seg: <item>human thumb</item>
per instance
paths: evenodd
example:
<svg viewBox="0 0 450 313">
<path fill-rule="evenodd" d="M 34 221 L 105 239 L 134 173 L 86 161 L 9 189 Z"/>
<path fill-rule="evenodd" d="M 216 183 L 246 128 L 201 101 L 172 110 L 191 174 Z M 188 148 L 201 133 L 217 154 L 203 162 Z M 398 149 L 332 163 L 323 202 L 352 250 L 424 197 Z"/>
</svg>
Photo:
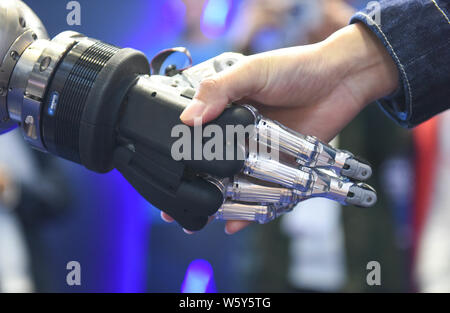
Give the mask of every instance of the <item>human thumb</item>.
<svg viewBox="0 0 450 313">
<path fill-rule="evenodd" d="M 202 81 L 196 94 L 190 105 L 184 110 L 180 117 L 181 121 L 190 126 L 194 126 L 194 121 L 201 119 L 202 123 L 206 123 L 218 117 L 229 103 L 239 100 L 254 93 L 265 85 L 261 79 L 260 68 L 257 63 L 258 61 L 248 56 L 247 58 L 224 71 Z"/>
</svg>

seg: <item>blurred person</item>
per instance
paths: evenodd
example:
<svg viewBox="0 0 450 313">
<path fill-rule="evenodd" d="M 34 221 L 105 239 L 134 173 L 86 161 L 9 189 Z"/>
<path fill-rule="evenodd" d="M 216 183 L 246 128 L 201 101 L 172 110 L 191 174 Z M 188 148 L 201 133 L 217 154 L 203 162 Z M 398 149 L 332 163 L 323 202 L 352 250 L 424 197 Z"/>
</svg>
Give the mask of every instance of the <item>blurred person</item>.
<svg viewBox="0 0 450 313">
<path fill-rule="evenodd" d="M 2 165 L 0 165 L 0 292 L 29 292 L 33 291 L 33 282 L 31 276 L 28 251 L 27 251 L 24 237 L 20 230 L 20 225 L 16 216 L 10 212 L 11 208 L 16 206 L 19 196 L 16 184 L 11 179 L 10 175 Z"/>
<path fill-rule="evenodd" d="M 223 237 L 222 226 L 218 223 L 191 237 L 164 223 L 160 224 L 154 222 L 151 229 L 150 244 L 149 281 L 148 288 L 149 292 L 179 292 L 184 274 L 189 272 L 188 266 L 190 262 L 200 258 L 210 263 L 214 271 L 214 278 L 219 292 L 245 292 L 251 290 L 246 276 L 251 270 L 253 257 L 248 249 L 249 241 L 253 233 L 253 229 L 236 239 Z M 180 4 L 183 8 L 184 16 L 182 30 L 177 37 L 173 39 L 172 45 L 186 47 L 189 51 L 194 62 L 198 63 L 212 58 L 223 52 L 232 50 L 232 39 L 227 35 L 232 22 L 236 1 L 229 1 L 230 7 L 218 17 L 212 9 L 219 2 L 224 3 L 223 1 L 207 0 L 167 0 L 174 9 L 181 10 Z M 183 53 L 175 53 L 164 62 L 163 68 L 175 63 L 179 69 L 189 64 L 184 63 L 187 59 Z M 165 247 L 167 241 L 174 242 L 170 247 Z M 214 247 L 221 246 L 220 253 Z M 171 250 L 175 247 L 176 254 Z M 159 239 L 166 238 L 165 242 Z"/>
<path fill-rule="evenodd" d="M 252 267 L 249 271 L 249 279 L 252 283 L 251 290 L 266 291 L 278 291 L 293 288 L 298 291 L 338 291 L 345 281 L 345 261 L 342 230 L 340 219 L 340 205 L 331 201 L 320 199 L 313 200 L 299 204 L 288 217 L 265 226 L 264 229 L 253 229 L 249 235 L 253 254 Z M 340 23 L 334 30 L 346 25 L 353 11 L 342 1 L 281 0 L 276 2 L 263 0 L 250 0 L 242 2 L 228 38 L 232 43 L 235 51 L 251 54 L 282 47 L 308 43 L 319 33 L 325 32 L 331 23 Z M 336 8 L 344 10 L 336 12 L 329 21 L 326 17 L 327 12 Z M 279 230 L 284 228 L 284 234 Z M 272 248 L 267 251 L 267 245 Z M 285 282 L 288 276 L 290 282 Z M 348 10 L 350 14 L 344 14 Z"/>
<path fill-rule="evenodd" d="M 339 135 L 341 146 L 350 148 L 357 155 L 370 156 L 370 161 L 374 173 L 368 182 L 377 190 L 378 198 L 376 205 L 368 210 L 352 206 L 345 207 L 342 211 L 342 219 L 344 230 L 344 242 L 346 254 L 347 282 L 344 287 L 343 292 L 405 292 L 411 290 L 410 280 L 411 268 L 411 228 L 413 191 L 411 187 L 411 181 L 414 176 L 413 163 L 415 152 L 413 148 L 411 132 L 396 125 L 374 104 L 364 109 Z M 382 282 L 380 286 L 369 286 L 365 280 L 369 271 L 365 268 L 370 261 L 378 261 L 382 268 Z"/>
<path fill-rule="evenodd" d="M 25 144 L 19 130 L 16 130 L 0 136 L 0 146 L 8 148 L 0 149 L 0 291 L 7 292 L 30 292 L 36 290 L 45 282 L 46 276 L 45 243 L 40 239 L 39 232 L 49 218 L 53 218 L 64 212 L 67 203 L 69 194 L 64 176 L 55 160 L 40 152 L 33 151 Z"/>
<path fill-rule="evenodd" d="M 352 120 L 371 102 L 378 101 L 386 113 L 401 126 L 410 128 L 449 108 L 448 98 L 449 66 L 448 49 L 440 49 L 448 44 L 450 21 L 448 17 L 448 1 L 434 1 L 426 3 L 418 1 L 391 0 L 379 2 L 379 11 L 374 12 L 369 8 L 354 15 L 349 26 L 343 28 L 318 44 L 272 51 L 248 57 L 244 62 L 203 82 L 190 106 L 181 115 L 181 120 L 190 126 L 197 117 L 207 122 L 217 117 L 228 103 L 239 100 L 257 105 L 262 113 L 300 132 L 313 135 L 328 142 Z M 227 222 L 226 233 L 234 233 L 248 225 L 245 221 Z M 373 18 L 380 14 L 384 23 L 378 25 Z M 414 37 L 405 37 L 405 33 L 415 33 Z"/>
<path fill-rule="evenodd" d="M 424 191 L 425 193 L 418 202 L 422 207 L 418 213 L 418 219 L 416 227 L 417 238 L 416 245 L 415 275 L 418 290 L 422 292 L 450 292 L 450 246 L 449 242 L 450 234 L 450 196 L 448 189 L 450 182 L 450 163 L 449 159 L 450 151 L 450 112 L 446 112 L 416 130 L 418 149 L 422 150 L 422 156 L 428 158 L 430 162 L 421 164 L 429 174 L 428 178 L 421 176 L 430 186 Z"/>
<path fill-rule="evenodd" d="M 235 50 L 250 54 L 287 47 L 287 46 L 307 44 L 322 41 L 332 33 L 347 24 L 354 10 L 345 0 L 282 0 L 278 1 L 262 0 L 245 0 L 242 4 L 233 28 L 233 38 L 235 38 Z"/>
<path fill-rule="evenodd" d="M 290 291 L 313 292 L 331 292 L 341 290 L 346 282 L 345 251 L 343 230 L 341 220 L 341 205 L 326 199 L 312 199 L 297 205 L 293 211 L 281 220 L 281 229 L 289 239 L 288 255 L 289 260 L 287 273 L 277 273 L 289 277 L 286 283 Z M 252 54 L 257 52 L 301 44 L 314 43 L 324 39 L 338 29 L 346 25 L 354 11 L 345 1 L 337 0 L 330 1 L 286 0 L 279 2 L 273 2 L 261 0 L 248 1 L 249 5 L 243 12 L 244 18 L 247 22 L 250 32 L 245 33 L 240 42 L 246 52 Z M 271 40 L 270 45 L 264 42 L 264 36 L 270 36 L 268 32 L 276 29 L 280 40 Z M 271 260 L 279 264 L 281 260 L 273 260 L 268 257 L 265 267 L 260 272 L 267 272 L 267 268 L 273 267 Z M 337 137 L 332 144 L 337 147 L 338 143 Z M 271 280 L 277 279 L 271 275 Z M 247 39 L 246 36 L 254 36 Z"/>
<path fill-rule="evenodd" d="M 184 4 L 184 16 L 183 27 L 180 36 L 171 44 L 173 45 L 186 47 L 190 52 L 196 64 L 216 56 L 224 51 L 228 51 L 232 49 L 231 42 L 228 37 L 231 25 L 233 23 L 237 5 L 236 1 L 228 1 L 226 7 L 219 7 L 225 11 L 219 13 L 214 9 L 218 1 L 214 0 L 168 0 L 172 5 L 180 10 L 179 6 Z M 225 1 L 219 1 L 222 5 Z"/>
<path fill-rule="evenodd" d="M 397 262 L 398 257 L 391 229 L 373 227 L 377 222 L 392 226 L 391 219 L 400 215 L 394 212 L 410 209 L 404 206 L 397 207 L 397 201 L 386 202 L 380 201 L 369 215 L 367 211 L 353 210 L 347 215 L 348 208 L 342 213 L 340 204 L 324 199 L 312 199 L 301 203 L 288 215 L 281 220 L 281 225 L 276 221 L 271 225 L 257 231 L 258 237 L 265 238 L 260 245 L 255 239 L 257 258 L 254 277 L 255 285 L 263 291 L 283 290 L 286 286 L 286 281 L 280 282 L 280 276 L 288 274 L 290 291 L 313 291 L 364 290 L 365 277 L 364 270 L 369 256 L 381 260 L 391 260 L 383 267 L 390 278 L 386 279 L 385 290 L 402 290 L 406 274 L 400 268 L 402 262 Z M 351 5 L 356 1 L 347 2 L 339 0 L 325 1 L 287 0 L 280 3 L 261 0 L 250 0 L 243 3 L 236 27 L 240 29 L 234 34 L 240 47 L 250 54 L 281 47 L 316 42 L 324 39 L 337 30 L 345 26 L 355 11 Z M 345 146 L 361 155 L 372 155 L 376 161 L 372 165 L 376 170 L 371 184 L 379 180 L 384 172 L 382 165 L 396 159 L 408 150 L 409 135 L 396 131 L 395 125 L 384 121 L 382 115 L 370 110 L 358 116 L 354 127 L 342 132 Z M 391 138 L 405 141 L 405 145 L 396 146 L 387 143 L 384 136 L 378 136 L 365 126 L 370 123 L 370 119 L 375 120 L 389 133 Z M 370 233 L 380 233 L 376 237 L 380 240 L 391 243 L 375 248 Z M 279 234 L 279 225 L 284 230 L 289 242 L 289 254 L 282 240 L 287 240 Z M 277 247 L 276 258 L 272 253 L 264 253 L 266 244 Z M 383 198 L 391 198 L 380 186 L 379 190 Z M 290 262 L 282 267 L 277 265 L 290 256 Z M 356 228 L 349 224 L 355 220 L 360 226 Z M 366 141 L 377 147 L 373 149 L 368 148 Z M 287 273 L 279 268 L 289 268 Z M 270 36 L 268 29 L 277 36 Z M 346 252 L 350 259 L 346 263 Z M 337 146 L 337 139 L 332 144 Z M 355 138 L 356 133 L 362 135 Z M 289 29 L 296 25 L 293 31 Z M 399 224 L 398 228 L 405 227 Z M 344 220 L 345 231 L 342 224 Z"/>
<path fill-rule="evenodd" d="M 262 113 L 299 132 L 311 134 L 327 142 L 335 136 L 364 108 L 373 101 L 378 101 L 389 115 L 403 127 L 413 127 L 449 108 L 448 98 L 449 66 L 448 50 L 439 48 L 449 42 L 450 22 L 446 13 L 449 4 L 445 1 L 434 1 L 428 4 L 417 1 L 392 0 L 381 1 L 379 14 L 383 15 L 385 23 L 381 26 L 375 23 L 368 10 L 355 14 L 350 24 L 318 44 L 282 49 L 247 57 L 243 62 L 203 81 L 193 100 L 179 118 L 185 123 L 192 126 L 197 118 L 201 118 L 205 123 L 217 117 L 230 102 L 241 100 L 256 104 Z M 241 221 L 227 223 L 227 233 L 234 233 L 249 224 Z M 408 44 L 404 42 L 405 31 L 421 28 L 421 33 L 407 38 Z M 419 15 L 429 21 L 425 26 L 417 21 Z M 410 23 L 401 23 L 404 19 Z"/>
</svg>

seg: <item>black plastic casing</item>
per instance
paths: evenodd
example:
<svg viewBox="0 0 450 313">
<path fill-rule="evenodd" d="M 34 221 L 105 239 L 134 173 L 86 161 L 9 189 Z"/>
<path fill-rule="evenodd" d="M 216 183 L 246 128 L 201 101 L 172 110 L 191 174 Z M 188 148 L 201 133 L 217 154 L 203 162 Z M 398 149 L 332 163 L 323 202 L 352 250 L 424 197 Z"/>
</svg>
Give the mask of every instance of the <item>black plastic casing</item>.
<svg viewBox="0 0 450 313">
<path fill-rule="evenodd" d="M 205 173 L 219 177 L 230 177 L 240 172 L 243 167 L 244 160 L 211 160 L 175 161 L 171 155 L 171 148 L 176 138 L 171 137 L 172 128 L 182 122 L 178 119 L 184 108 L 177 97 L 166 97 L 135 82 L 143 75 L 149 75 L 150 71 L 148 60 L 141 52 L 131 49 L 122 49 L 97 41 L 81 41 L 72 47 L 59 65 L 47 91 L 42 114 L 42 127 L 44 143 L 49 152 L 83 165 L 90 170 L 100 173 L 106 173 L 116 167 L 141 195 L 155 206 L 169 214 L 183 227 L 194 232 L 205 226 L 209 217 L 219 209 L 224 200 L 222 191 L 202 178 L 201 174 Z M 214 123 L 225 129 L 227 125 L 246 125 L 254 124 L 254 117 L 251 111 L 243 107 L 236 106 L 227 109 Z"/>
<path fill-rule="evenodd" d="M 122 147 L 116 150 L 115 166 L 147 200 L 174 218 L 185 228 L 189 230 L 199 230 L 207 223 L 208 217 L 214 214 L 224 202 L 224 196 L 217 187 L 197 175 L 205 173 L 219 177 L 231 177 L 240 172 L 244 165 L 244 160 L 234 159 L 226 161 L 225 148 L 222 160 L 194 160 L 194 147 L 191 148 L 191 156 L 188 160 L 176 161 L 171 156 L 172 145 L 179 138 L 171 137 L 173 127 L 181 124 L 179 117 L 184 109 L 177 97 L 166 97 L 153 90 L 146 88 L 140 84 L 132 86 L 125 99 L 120 121 L 118 125 L 118 131 Z M 225 110 L 223 114 L 212 123 L 222 128 L 224 136 L 221 141 L 226 145 L 226 125 L 254 125 L 255 118 L 251 111 L 241 106 L 235 106 Z M 190 126 L 191 143 L 194 143 L 194 130 Z M 235 146 L 235 152 L 242 147 Z"/>
</svg>

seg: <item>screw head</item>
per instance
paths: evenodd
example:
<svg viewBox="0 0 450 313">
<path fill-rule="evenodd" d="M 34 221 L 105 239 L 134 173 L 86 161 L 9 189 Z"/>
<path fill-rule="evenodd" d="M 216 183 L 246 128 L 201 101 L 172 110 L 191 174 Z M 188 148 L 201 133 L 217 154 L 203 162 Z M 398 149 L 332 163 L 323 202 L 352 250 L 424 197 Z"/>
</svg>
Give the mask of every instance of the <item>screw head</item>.
<svg viewBox="0 0 450 313">
<path fill-rule="evenodd" d="M 46 57 L 43 59 L 42 60 L 40 64 L 40 71 L 42 72 L 46 70 L 49 66 L 51 63 L 51 57 Z"/>
<path fill-rule="evenodd" d="M 19 23 L 21 27 L 25 28 L 26 26 L 26 22 L 24 18 L 23 17 L 19 17 Z"/>
<path fill-rule="evenodd" d="M 19 53 L 18 55 L 17 51 L 11 51 L 10 56 L 14 61 L 17 61 L 19 57 Z"/>
<path fill-rule="evenodd" d="M 34 120 L 33 116 L 29 115 L 25 118 L 25 124 L 30 125 L 34 124 Z"/>
</svg>

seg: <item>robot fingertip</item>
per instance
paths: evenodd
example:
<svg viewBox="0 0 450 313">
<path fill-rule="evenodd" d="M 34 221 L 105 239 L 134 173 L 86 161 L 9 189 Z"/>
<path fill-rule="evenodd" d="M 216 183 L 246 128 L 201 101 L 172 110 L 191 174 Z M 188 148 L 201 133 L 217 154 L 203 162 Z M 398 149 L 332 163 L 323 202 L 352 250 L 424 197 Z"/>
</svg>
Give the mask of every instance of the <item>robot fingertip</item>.
<svg viewBox="0 0 450 313">
<path fill-rule="evenodd" d="M 350 158 L 352 159 L 348 159 L 345 163 L 345 167 L 343 168 L 341 173 L 346 176 L 357 180 L 364 181 L 368 179 L 372 176 L 372 170 L 371 165 L 367 163 L 359 160 L 355 158 Z"/>
<path fill-rule="evenodd" d="M 366 208 L 371 207 L 375 205 L 377 201 L 377 193 L 373 188 L 366 184 L 361 183 L 351 187 L 346 202 L 353 205 Z"/>
</svg>

